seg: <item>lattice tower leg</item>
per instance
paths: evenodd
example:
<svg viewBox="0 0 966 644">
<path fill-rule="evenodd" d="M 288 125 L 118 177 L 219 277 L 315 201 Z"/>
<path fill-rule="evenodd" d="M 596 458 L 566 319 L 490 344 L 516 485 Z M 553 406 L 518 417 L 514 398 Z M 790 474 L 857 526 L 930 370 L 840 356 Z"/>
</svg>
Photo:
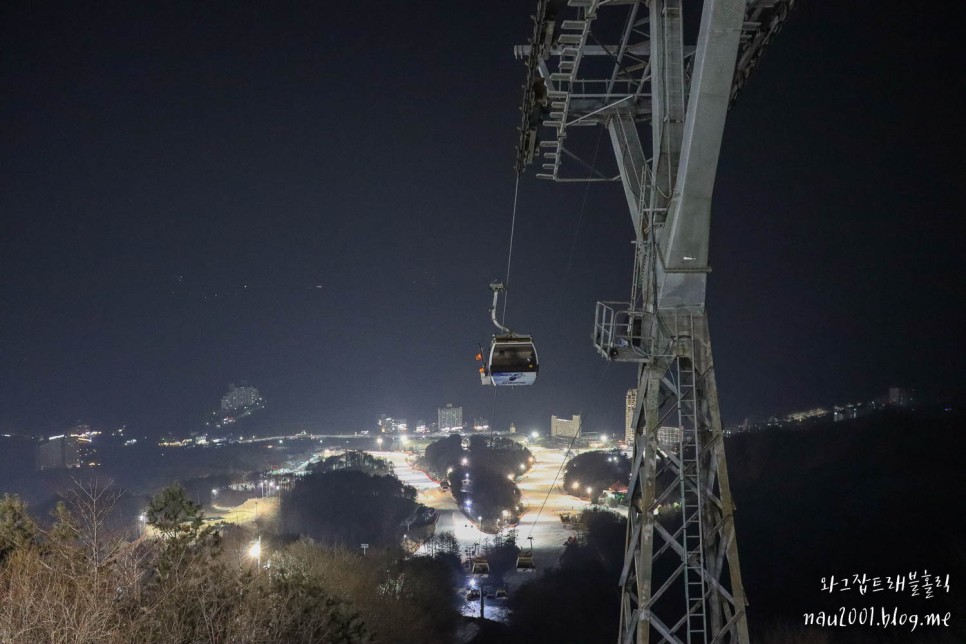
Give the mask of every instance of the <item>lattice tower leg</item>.
<svg viewBox="0 0 966 644">
<path fill-rule="evenodd" d="M 639 372 L 635 448 L 630 487 L 630 505 L 624 567 L 621 578 L 622 596 L 620 642 L 627 644 L 657 642 L 723 642 L 745 644 L 749 641 L 745 610 L 746 602 L 741 579 L 719 408 L 706 317 L 678 310 L 663 317 L 671 337 L 672 357 L 643 366 Z M 658 441 L 660 428 L 666 434 Z"/>
</svg>

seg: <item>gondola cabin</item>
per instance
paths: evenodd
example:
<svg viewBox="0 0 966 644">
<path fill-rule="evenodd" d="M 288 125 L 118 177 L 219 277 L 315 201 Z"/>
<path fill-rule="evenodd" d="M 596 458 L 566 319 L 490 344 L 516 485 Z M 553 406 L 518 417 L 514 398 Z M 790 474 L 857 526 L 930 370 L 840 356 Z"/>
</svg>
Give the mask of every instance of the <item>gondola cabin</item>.
<svg viewBox="0 0 966 644">
<path fill-rule="evenodd" d="M 495 336 L 492 341 L 487 366 L 487 373 L 493 386 L 518 386 L 534 384 L 538 373 L 538 361 L 536 349 L 530 336 Z"/>
</svg>

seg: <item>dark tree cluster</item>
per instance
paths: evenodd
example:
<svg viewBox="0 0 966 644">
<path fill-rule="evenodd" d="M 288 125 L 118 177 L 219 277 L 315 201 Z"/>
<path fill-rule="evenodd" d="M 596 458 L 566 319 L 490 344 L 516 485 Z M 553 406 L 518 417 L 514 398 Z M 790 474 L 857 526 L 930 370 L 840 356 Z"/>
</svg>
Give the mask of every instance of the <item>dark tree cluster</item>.
<svg viewBox="0 0 966 644">
<path fill-rule="evenodd" d="M 477 435 L 470 436 L 468 449 L 463 449 L 461 435 L 454 434 L 428 445 L 421 464 L 433 475 L 447 480 L 453 495 L 460 507 L 471 519 L 478 520 L 481 516 L 484 530 L 495 531 L 500 527 L 514 522 L 521 511 L 519 490 L 514 480 L 532 467 L 533 459 L 531 452 L 516 442 L 504 437 Z"/>
<path fill-rule="evenodd" d="M 52 523 L 47 528 L 33 518 L 19 498 L 7 496 L 0 502 L 0 641 L 122 644 L 129 642 L 330 642 L 336 644 L 376 642 L 443 643 L 452 641 L 459 617 L 455 607 L 454 572 L 448 560 L 423 557 L 402 559 L 399 549 L 377 549 L 364 556 L 356 551 L 326 548 L 304 540 L 282 547 L 262 538 L 261 568 L 245 553 L 253 537 L 236 528 L 223 537 L 207 524 L 199 506 L 178 487 L 166 489 L 149 503 L 147 532 L 136 538 L 107 529 L 112 511 L 121 495 L 117 490 L 90 485 L 73 488 L 55 509 Z"/>
<path fill-rule="evenodd" d="M 469 458 L 474 462 L 479 462 L 482 466 L 498 475 L 516 477 L 522 475 L 532 467 L 533 457 L 529 449 L 514 441 L 500 436 L 491 436 L 476 435 L 470 437 L 468 452 Z"/>
<path fill-rule="evenodd" d="M 471 465 L 455 471 L 451 477 L 451 492 L 461 509 L 475 521 L 482 517 L 483 529 L 492 532 L 496 530 L 498 522 L 505 524 L 513 522 L 521 511 L 520 504 L 521 494 L 515 482 L 497 473 L 483 465 Z"/>
<path fill-rule="evenodd" d="M 446 477 L 449 470 L 459 467 L 465 452 L 462 446 L 462 436 L 455 433 L 444 438 L 437 440 L 426 447 L 420 462 L 421 466 L 434 478 L 439 479 Z"/>
<path fill-rule="evenodd" d="M 609 642 L 615 640 L 615 627 L 619 619 L 620 595 L 617 583 L 623 561 L 625 519 L 609 511 L 601 510 L 586 510 L 578 520 L 583 527 L 582 538 L 567 544 L 558 568 L 550 569 L 512 594 L 510 600 L 510 622 L 504 627 L 488 623 L 472 644 L 552 642 Z"/>
<path fill-rule="evenodd" d="M 351 470 L 363 472 L 367 474 L 379 476 L 395 476 L 395 472 L 391 463 L 384 459 L 378 458 L 365 451 L 351 450 L 329 457 L 311 466 L 310 470 L 314 472 L 328 472 L 340 470 Z"/>
<path fill-rule="evenodd" d="M 932 599 L 901 594 L 891 596 L 899 611 L 951 614 L 950 628 L 909 631 L 857 628 L 838 629 L 802 628 L 802 611 L 836 611 L 838 606 L 872 606 L 871 594 L 821 592 L 821 576 L 861 573 L 882 578 L 915 571 L 948 574 L 952 580 L 966 576 L 966 519 L 941 491 L 964 489 L 966 476 L 960 456 L 966 448 L 966 417 L 957 413 L 915 414 L 892 412 L 849 421 L 820 423 L 801 431 L 770 431 L 739 435 L 726 440 L 743 581 L 749 601 L 749 623 L 753 640 L 768 644 L 857 644 L 915 642 L 943 644 L 966 641 L 966 613 L 960 590 L 936 591 Z M 626 522 L 609 511 L 584 512 L 578 521 L 580 537 L 568 545 L 558 567 L 512 594 L 509 626 L 486 624 L 474 644 L 548 641 L 613 642 L 619 604 L 616 583 L 620 575 Z M 663 579 L 678 562 L 666 557 L 659 572 Z M 660 520 L 672 532 L 680 514 L 670 514 Z"/>
<path fill-rule="evenodd" d="M 312 473 L 297 481 L 289 492 L 282 494 L 280 511 L 282 523 L 286 530 L 307 536 L 327 544 L 358 548 L 360 543 L 368 543 L 373 547 L 398 545 L 405 528 L 404 522 L 418 507 L 415 488 L 402 483 L 394 476 L 381 476 L 354 469 L 338 469 L 333 471 Z"/>
<path fill-rule="evenodd" d="M 627 485 L 630 475 L 630 460 L 618 451 L 597 451 L 585 452 L 574 457 L 567 465 L 564 471 L 563 485 L 568 494 L 581 497 L 599 498 L 603 491 L 615 484 Z"/>
<path fill-rule="evenodd" d="M 489 585 L 499 585 L 505 575 L 515 569 L 520 549 L 517 544 L 517 531 L 513 529 L 504 534 L 500 533 L 494 536 L 493 540 L 485 545 L 484 550 L 489 570 Z"/>
<path fill-rule="evenodd" d="M 753 631 L 768 630 L 773 623 L 794 628 L 802 610 L 831 610 L 841 603 L 869 606 L 868 597 L 852 593 L 820 594 L 820 577 L 858 573 L 881 578 L 915 571 L 948 574 L 954 579 L 966 579 L 966 514 L 947 492 L 966 488 L 966 471 L 961 462 L 966 447 L 966 414 L 944 411 L 912 413 L 896 410 L 839 422 L 826 421 L 800 431 L 772 430 L 734 436 L 726 443 L 744 585 L 750 602 L 749 624 Z M 945 633 L 916 630 L 915 642 L 966 642 L 966 604 L 962 590 L 949 592 L 938 592 L 928 601 L 901 595 L 896 598 L 900 610 L 952 611 L 952 627 Z M 879 632 L 866 641 L 891 641 L 892 633 Z M 859 641 L 836 638 L 830 641 Z"/>
</svg>

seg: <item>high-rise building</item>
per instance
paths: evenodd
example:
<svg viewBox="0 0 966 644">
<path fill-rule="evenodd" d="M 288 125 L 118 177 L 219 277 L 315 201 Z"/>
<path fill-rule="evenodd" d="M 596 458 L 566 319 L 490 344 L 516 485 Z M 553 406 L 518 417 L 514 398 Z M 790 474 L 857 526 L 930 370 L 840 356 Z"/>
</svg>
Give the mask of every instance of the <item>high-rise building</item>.
<svg viewBox="0 0 966 644">
<path fill-rule="evenodd" d="M 909 391 L 905 389 L 897 387 L 889 387 L 889 404 L 892 406 L 903 407 L 908 407 L 912 401 L 912 397 Z"/>
<path fill-rule="evenodd" d="M 237 387 L 233 384 L 229 384 L 229 391 L 221 398 L 221 411 L 234 411 L 262 405 L 264 401 L 258 389 L 242 383 L 242 387 Z"/>
<path fill-rule="evenodd" d="M 626 394 L 625 405 L 625 444 L 629 447 L 634 447 L 635 429 L 633 425 L 633 418 L 637 400 L 637 389 L 628 389 Z"/>
<path fill-rule="evenodd" d="M 43 470 L 76 468 L 81 466 L 81 452 L 80 445 L 81 441 L 89 443 L 90 439 L 66 434 L 51 437 L 45 442 L 37 446 L 36 455 L 36 466 L 38 470 Z"/>
<path fill-rule="evenodd" d="M 580 415 L 574 415 L 571 420 L 551 416 L 551 436 L 562 438 L 574 438 L 580 434 L 581 424 Z"/>
<path fill-rule="evenodd" d="M 384 415 L 379 418 L 378 422 L 379 432 L 382 433 L 406 433 L 409 428 L 407 420 L 404 418 L 396 418 Z"/>
<path fill-rule="evenodd" d="M 438 408 L 438 424 L 437 426 L 439 431 L 458 431 L 463 429 L 463 421 L 462 406 L 454 407 L 452 403 L 448 403 L 445 407 Z"/>
</svg>

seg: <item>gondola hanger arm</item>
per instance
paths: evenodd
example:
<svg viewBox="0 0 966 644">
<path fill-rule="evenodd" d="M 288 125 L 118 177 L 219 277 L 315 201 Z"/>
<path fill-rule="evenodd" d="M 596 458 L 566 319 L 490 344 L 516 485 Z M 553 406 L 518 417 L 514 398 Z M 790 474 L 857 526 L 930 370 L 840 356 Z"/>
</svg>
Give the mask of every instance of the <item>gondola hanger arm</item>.
<svg viewBox="0 0 966 644">
<path fill-rule="evenodd" d="M 490 287 L 493 292 L 493 298 L 492 305 L 490 310 L 491 314 L 491 319 L 494 325 L 502 332 L 508 335 L 512 335 L 512 331 L 497 320 L 496 313 L 499 294 L 505 290 L 505 285 L 501 282 L 491 282 Z"/>
</svg>

